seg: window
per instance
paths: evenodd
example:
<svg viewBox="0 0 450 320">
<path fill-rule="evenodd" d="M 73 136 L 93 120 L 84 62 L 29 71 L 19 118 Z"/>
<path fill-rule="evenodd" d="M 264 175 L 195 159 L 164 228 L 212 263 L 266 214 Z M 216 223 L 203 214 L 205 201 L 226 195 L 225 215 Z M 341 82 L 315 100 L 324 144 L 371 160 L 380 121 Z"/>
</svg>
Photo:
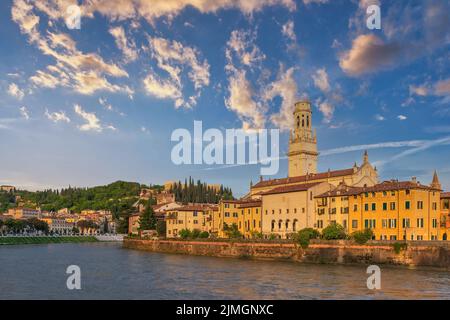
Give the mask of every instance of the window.
<svg viewBox="0 0 450 320">
<path fill-rule="evenodd" d="M 372 203 L 372 211 L 376 211 L 376 203 Z"/>
<path fill-rule="evenodd" d="M 359 211 L 358 210 L 358 205 L 355 204 L 353 210 L 355 212 Z"/>
<path fill-rule="evenodd" d="M 267 215 L 268 214 L 268 210 L 265 210 L 265 214 Z"/>
<path fill-rule="evenodd" d="M 369 204 L 366 203 L 365 206 L 365 211 L 369 211 Z"/>
<path fill-rule="evenodd" d="M 345 218 L 343 221 L 343 226 L 346 230 L 347 228 L 347 221 Z"/>
<path fill-rule="evenodd" d="M 193 220 L 193 224 L 198 224 L 198 220 Z"/>
<path fill-rule="evenodd" d="M 395 219 L 389 219 L 389 228 L 394 229 L 397 227 L 397 222 L 396 224 L 397 220 Z"/>
<path fill-rule="evenodd" d="M 391 202 L 390 205 L 390 210 L 395 210 L 396 208 L 396 203 L 395 202 Z"/>
<path fill-rule="evenodd" d="M 289 209 L 286 209 L 286 213 L 289 214 Z"/>
<path fill-rule="evenodd" d="M 317 227 L 319 228 L 323 228 L 323 220 L 318 220 L 317 223 Z"/>
<path fill-rule="evenodd" d="M 406 195 L 410 195 L 410 190 L 408 189 L 405 191 Z"/>
<path fill-rule="evenodd" d="M 423 228 L 424 226 L 424 219 L 422 218 L 418 218 L 417 221 L 417 227 L 419 228 Z"/>
<path fill-rule="evenodd" d="M 352 227 L 353 229 L 357 229 L 358 227 L 358 220 L 352 220 Z"/>
<path fill-rule="evenodd" d="M 418 201 L 417 204 L 417 209 L 423 209 L 423 201 Z"/>
<path fill-rule="evenodd" d="M 271 225 L 271 231 L 274 231 L 275 226 L 275 222 L 276 221 L 272 220 Z"/>
<path fill-rule="evenodd" d="M 364 222 L 364 224 L 366 229 L 370 228 L 371 229 L 376 227 L 376 220 L 374 219 L 366 219 Z"/>
<path fill-rule="evenodd" d="M 437 219 L 432 219 L 432 228 L 437 228 L 438 223 L 437 225 Z"/>
<path fill-rule="evenodd" d="M 410 209 L 410 201 L 406 201 L 405 204 L 405 209 L 408 210 Z"/>
<path fill-rule="evenodd" d="M 405 228 L 410 228 L 410 219 L 408 218 L 404 218 L 402 221 L 402 227 Z"/>
<path fill-rule="evenodd" d="M 434 202 L 432 204 L 432 210 L 437 210 L 437 204 L 438 203 Z"/>
<path fill-rule="evenodd" d="M 236 212 L 234 212 L 233 215 L 233 217 L 238 217 L 238 213 Z"/>
<path fill-rule="evenodd" d="M 388 225 L 387 219 L 382 219 L 382 228 L 387 228 L 387 223 Z"/>
<path fill-rule="evenodd" d="M 230 217 L 230 213 L 229 212 L 225 212 L 225 217 Z"/>
<path fill-rule="evenodd" d="M 198 212 L 196 211 L 194 211 L 193 214 L 194 217 L 197 217 L 198 216 Z"/>
<path fill-rule="evenodd" d="M 385 190 L 383 193 L 383 196 L 387 196 L 387 192 Z"/>
<path fill-rule="evenodd" d="M 294 213 L 297 213 L 297 208 L 294 208 Z"/>
<path fill-rule="evenodd" d="M 393 235 L 391 235 L 390 238 L 390 240 L 397 240 L 397 236 Z"/>
<path fill-rule="evenodd" d="M 387 207 L 388 207 L 387 203 L 383 203 L 383 211 L 387 211 Z"/>
</svg>

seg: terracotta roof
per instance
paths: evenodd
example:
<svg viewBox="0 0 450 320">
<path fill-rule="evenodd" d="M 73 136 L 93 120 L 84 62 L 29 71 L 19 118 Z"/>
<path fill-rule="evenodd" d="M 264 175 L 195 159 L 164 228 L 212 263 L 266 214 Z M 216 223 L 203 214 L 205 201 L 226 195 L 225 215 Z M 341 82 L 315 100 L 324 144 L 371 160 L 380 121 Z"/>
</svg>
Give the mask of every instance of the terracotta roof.
<svg viewBox="0 0 450 320">
<path fill-rule="evenodd" d="M 450 192 L 443 192 L 445 193 L 441 193 L 441 199 L 446 199 L 450 198 Z"/>
<path fill-rule="evenodd" d="M 337 170 L 305 175 L 301 176 L 291 177 L 278 179 L 266 180 L 260 181 L 251 188 L 257 188 L 271 186 L 275 186 L 285 184 L 297 183 L 306 182 L 312 182 L 315 180 L 330 178 L 345 176 L 352 175 L 355 169 L 351 168 L 349 169 Z"/>
<path fill-rule="evenodd" d="M 191 204 L 189 205 L 188 205 L 177 208 L 172 209 L 166 211 L 203 211 L 210 210 L 217 211 L 218 209 L 217 205 L 213 204 Z"/>
<path fill-rule="evenodd" d="M 406 190 L 417 189 L 433 191 L 439 191 L 439 189 L 417 183 L 410 181 L 399 181 L 394 180 L 390 181 L 385 181 L 381 183 L 375 185 L 371 187 L 362 187 L 340 186 L 333 190 L 320 195 L 316 196 L 316 198 L 330 197 L 339 196 L 345 196 L 358 195 L 367 192 L 381 192 L 385 191 Z M 441 196 L 442 199 L 442 193 Z"/>
<path fill-rule="evenodd" d="M 362 187 L 354 187 L 348 186 L 344 185 L 346 186 L 339 186 L 339 187 L 335 189 L 316 196 L 315 198 L 333 197 L 340 196 L 346 196 L 357 195 L 363 192 L 364 188 Z"/>
<path fill-rule="evenodd" d="M 314 182 L 316 183 L 311 183 L 296 185 L 292 185 L 279 187 L 266 192 L 262 193 L 262 195 L 267 195 L 283 193 L 294 192 L 305 191 L 321 183 L 322 182 Z"/>
<path fill-rule="evenodd" d="M 248 201 L 242 202 L 239 206 L 239 208 L 243 208 L 260 207 L 262 203 L 262 201 L 260 200 L 253 200 L 253 199 Z"/>
</svg>

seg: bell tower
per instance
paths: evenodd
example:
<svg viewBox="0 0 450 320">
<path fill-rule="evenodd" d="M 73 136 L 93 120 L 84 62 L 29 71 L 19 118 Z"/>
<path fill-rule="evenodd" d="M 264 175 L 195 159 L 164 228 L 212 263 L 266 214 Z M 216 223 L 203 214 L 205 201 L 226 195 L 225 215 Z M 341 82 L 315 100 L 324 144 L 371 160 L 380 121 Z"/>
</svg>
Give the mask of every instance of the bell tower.
<svg viewBox="0 0 450 320">
<path fill-rule="evenodd" d="M 312 130 L 312 116 L 311 103 L 305 100 L 295 103 L 295 109 L 293 114 L 294 118 L 294 127 L 291 131 L 290 136 L 288 158 L 289 159 L 288 176 L 291 177 L 299 176 L 317 172 L 317 163 L 319 154 L 317 151 L 317 139 L 315 131 Z"/>
</svg>

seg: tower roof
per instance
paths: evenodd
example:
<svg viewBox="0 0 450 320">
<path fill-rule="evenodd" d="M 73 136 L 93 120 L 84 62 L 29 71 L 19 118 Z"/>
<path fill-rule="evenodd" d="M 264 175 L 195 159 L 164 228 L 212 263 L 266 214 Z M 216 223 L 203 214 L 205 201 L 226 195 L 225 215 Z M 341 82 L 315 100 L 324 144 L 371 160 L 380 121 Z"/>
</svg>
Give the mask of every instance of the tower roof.
<svg viewBox="0 0 450 320">
<path fill-rule="evenodd" d="M 311 104 L 309 100 L 305 99 L 306 100 L 301 100 L 296 102 L 295 105 L 294 113 L 300 111 L 306 111 L 311 112 Z"/>
<path fill-rule="evenodd" d="M 437 171 L 435 170 L 433 175 L 433 179 L 431 185 L 433 187 L 440 189 L 441 187 L 441 186 L 437 173 Z"/>
</svg>

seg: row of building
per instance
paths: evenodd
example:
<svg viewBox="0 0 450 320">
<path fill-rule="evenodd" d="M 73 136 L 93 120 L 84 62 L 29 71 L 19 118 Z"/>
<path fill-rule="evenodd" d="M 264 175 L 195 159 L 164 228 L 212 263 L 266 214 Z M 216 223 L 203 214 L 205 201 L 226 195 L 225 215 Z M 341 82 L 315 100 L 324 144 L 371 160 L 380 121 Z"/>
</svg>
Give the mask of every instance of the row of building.
<svg viewBox="0 0 450 320">
<path fill-rule="evenodd" d="M 18 208 L 11 208 L 5 214 L 0 215 L 0 219 L 5 220 L 11 219 L 20 220 L 25 220 L 35 218 L 43 221 L 47 223 L 49 227 L 49 231 L 62 234 L 68 234 L 72 232 L 74 227 L 80 228 L 79 221 L 85 221 L 92 222 L 92 224 L 86 224 L 86 227 L 82 227 L 80 231 L 85 234 L 91 234 L 99 232 L 101 228 L 105 228 L 105 224 L 107 224 L 108 233 L 115 233 L 116 225 L 113 220 L 112 213 L 106 210 L 84 210 L 79 213 L 71 213 L 69 209 L 62 209 L 57 212 L 42 211 L 39 209 L 20 207 Z M 95 225 L 99 228 L 95 228 L 88 225 Z"/>
<path fill-rule="evenodd" d="M 220 238 L 227 236 L 227 231 L 234 225 L 244 237 L 286 238 L 304 228 L 313 228 L 320 231 L 332 223 L 337 223 L 343 226 L 349 234 L 369 228 L 373 230 L 376 240 L 447 240 L 450 233 L 450 193 L 443 193 L 436 171 L 430 185 L 421 184 L 415 177 L 408 181 L 393 180 L 380 182 L 377 169 L 371 165 L 367 151 L 360 166 L 356 164 L 347 169 L 322 172 L 317 172 L 317 138 L 311 127 L 312 119 L 311 104 L 307 101 L 301 101 L 295 104 L 294 119 L 294 127 L 290 134 L 288 158 L 289 164 L 289 172 L 286 178 L 265 180 L 261 178 L 257 184 L 250 183 L 250 191 L 240 200 L 221 201 L 218 205 L 204 204 L 195 204 L 183 205 L 173 201 L 156 207 L 157 217 L 166 221 L 166 236 L 169 238 L 178 237 L 182 229 L 206 231 Z M 139 213 L 130 218 L 130 233 L 138 233 Z"/>
</svg>

